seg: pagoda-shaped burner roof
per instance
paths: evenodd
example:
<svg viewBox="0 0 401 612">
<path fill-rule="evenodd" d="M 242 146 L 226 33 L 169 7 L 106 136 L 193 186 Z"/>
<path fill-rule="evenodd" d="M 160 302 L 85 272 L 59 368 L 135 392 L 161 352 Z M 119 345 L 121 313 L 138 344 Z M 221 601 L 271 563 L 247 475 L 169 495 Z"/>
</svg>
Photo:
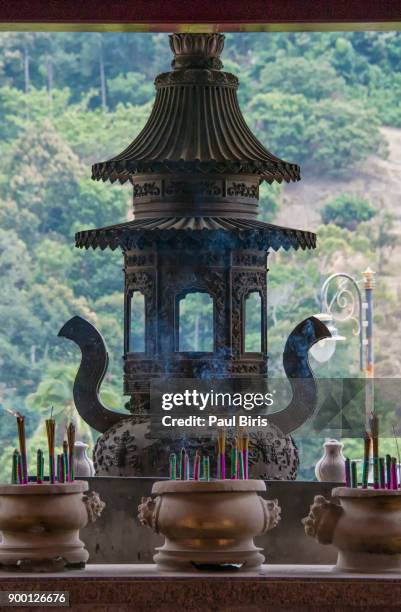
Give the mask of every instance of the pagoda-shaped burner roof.
<svg viewBox="0 0 401 612">
<path fill-rule="evenodd" d="M 223 47 L 225 37 L 221 34 L 207 34 L 195 35 L 175 34 L 170 37 L 170 45 L 174 54 L 173 71 L 159 75 L 156 79 L 156 99 L 150 116 L 143 130 L 123 152 L 107 161 L 93 164 L 92 177 L 96 179 L 124 182 L 139 174 L 168 173 L 240 174 L 255 175 L 268 183 L 300 180 L 300 169 L 298 165 L 283 161 L 268 151 L 259 141 L 248 127 L 241 112 L 237 98 L 238 79 L 233 75 L 219 70 L 222 66 L 219 56 Z"/>
</svg>

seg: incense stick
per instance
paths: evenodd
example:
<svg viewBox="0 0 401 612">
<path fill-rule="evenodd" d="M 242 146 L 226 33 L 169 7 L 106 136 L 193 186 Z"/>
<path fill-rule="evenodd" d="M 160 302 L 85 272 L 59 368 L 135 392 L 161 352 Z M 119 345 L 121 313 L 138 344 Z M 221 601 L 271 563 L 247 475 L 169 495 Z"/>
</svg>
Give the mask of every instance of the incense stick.
<svg viewBox="0 0 401 612">
<path fill-rule="evenodd" d="M 387 454 L 385 459 L 386 467 L 386 487 L 387 489 L 391 489 L 391 456 L 388 454 Z"/>
<path fill-rule="evenodd" d="M 370 454 L 371 439 L 368 432 L 365 432 L 364 445 L 364 457 L 363 466 L 362 483 L 362 487 L 367 489 L 368 483 L 369 460 Z"/>
<path fill-rule="evenodd" d="M 19 483 L 18 472 L 18 468 L 19 452 L 16 448 L 13 453 L 12 460 L 12 466 L 11 483 L 13 484 L 17 484 Z"/>
<path fill-rule="evenodd" d="M 204 456 L 202 461 L 203 465 L 203 478 L 205 481 L 209 481 L 210 479 L 210 460 L 208 456 Z"/>
<path fill-rule="evenodd" d="M 69 454 L 68 443 L 65 439 L 63 442 L 63 459 L 65 467 L 66 475 L 64 480 L 69 481 L 70 477 L 70 467 Z"/>
<path fill-rule="evenodd" d="M 351 487 L 353 488 L 357 488 L 358 484 L 357 471 L 357 465 L 356 461 L 352 461 L 351 464 Z"/>
<path fill-rule="evenodd" d="M 68 460 L 68 481 L 72 482 L 75 478 L 74 464 L 75 444 L 75 425 L 71 422 L 67 428 L 67 437 L 69 453 Z"/>
<path fill-rule="evenodd" d="M 170 480 L 176 480 L 176 479 L 177 473 L 176 475 L 177 461 L 176 455 L 175 453 L 171 453 L 169 459 L 169 476 Z"/>
<path fill-rule="evenodd" d="M 231 479 L 237 479 L 238 461 L 238 440 L 237 436 L 235 436 L 231 449 Z"/>
<path fill-rule="evenodd" d="M 380 488 L 385 488 L 385 461 L 383 457 L 380 457 L 379 460 L 379 472 L 380 484 Z"/>
<path fill-rule="evenodd" d="M 185 448 L 182 448 L 180 452 L 180 457 L 179 472 L 179 476 L 180 480 L 184 480 L 185 478 Z"/>
<path fill-rule="evenodd" d="M 49 460 L 49 479 L 50 483 L 54 484 L 56 480 L 55 467 L 55 454 L 54 456 L 55 448 L 55 420 L 52 418 L 46 420 L 46 428 L 48 444 Z"/>
<path fill-rule="evenodd" d="M 201 457 L 199 449 L 196 451 L 194 462 L 194 474 L 193 476 L 194 480 L 199 480 L 200 476 L 200 469 Z"/>
<path fill-rule="evenodd" d="M 397 438 L 394 425 L 392 426 L 393 432 L 393 433 L 396 445 L 398 461 L 398 470 L 400 469 L 401 461 L 400 452 Z M 397 476 L 399 477 L 400 475 L 398 472 Z"/>
<path fill-rule="evenodd" d="M 245 433 L 242 437 L 242 451 L 244 467 L 244 479 L 248 480 L 249 476 L 249 435 Z"/>
<path fill-rule="evenodd" d="M 41 449 L 37 449 L 37 465 L 36 480 L 37 484 L 42 484 L 44 479 L 43 469 L 44 465 L 43 451 Z"/>
<path fill-rule="evenodd" d="M 225 480 L 226 476 L 225 453 L 225 448 L 226 434 L 225 430 L 220 430 L 218 433 L 218 465 L 220 468 L 219 473 L 220 471 L 220 479 Z"/>
<path fill-rule="evenodd" d="M 370 429 L 372 437 L 373 457 L 373 476 L 374 488 L 377 489 L 379 488 L 379 420 L 377 416 L 372 412 L 369 418 Z"/>
<path fill-rule="evenodd" d="M 19 442 L 21 462 L 22 480 L 23 485 L 28 483 L 28 475 L 27 462 L 26 447 L 25 424 L 25 417 L 18 413 L 17 414 L 17 422 Z"/>
</svg>

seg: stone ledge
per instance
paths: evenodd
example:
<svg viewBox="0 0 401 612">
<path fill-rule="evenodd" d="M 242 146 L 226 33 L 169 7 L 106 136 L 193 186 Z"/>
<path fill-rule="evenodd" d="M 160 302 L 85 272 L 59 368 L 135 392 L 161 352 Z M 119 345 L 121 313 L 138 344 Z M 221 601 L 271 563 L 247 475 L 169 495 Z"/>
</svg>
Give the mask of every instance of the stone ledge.
<svg viewBox="0 0 401 612">
<path fill-rule="evenodd" d="M 384 610 L 401 609 L 401 574 L 347 574 L 337 571 L 331 566 L 285 565 L 266 565 L 256 571 L 242 572 L 162 572 L 153 565 L 88 565 L 85 570 L 77 570 L 56 574 L 0 573 L 0 590 L 62 590 L 70 592 L 70 610 L 104 612 L 118 610 L 122 612 L 130 610 L 187 611 L 195 612 L 203 610 L 226 612 L 264 611 L 271 607 L 274 601 L 274 610 L 323 610 L 368 609 L 381 606 Z M 28 608 L 13 608 L 24 610 Z"/>
</svg>

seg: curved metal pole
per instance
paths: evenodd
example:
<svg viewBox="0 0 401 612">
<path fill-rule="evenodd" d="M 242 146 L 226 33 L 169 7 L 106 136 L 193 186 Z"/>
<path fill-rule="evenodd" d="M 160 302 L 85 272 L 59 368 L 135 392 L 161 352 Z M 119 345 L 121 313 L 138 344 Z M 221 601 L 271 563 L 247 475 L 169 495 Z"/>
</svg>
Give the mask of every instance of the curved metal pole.
<svg viewBox="0 0 401 612">
<path fill-rule="evenodd" d="M 355 279 L 351 276 L 349 274 L 340 272 L 341 273 L 334 273 L 326 279 L 322 286 L 320 296 L 322 311 L 329 313 L 335 318 L 332 310 L 332 306 L 335 301 L 341 306 L 339 299 L 341 300 L 341 295 L 347 291 L 345 289 L 340 287 L 335 294 L 329 305 L 327 297 L 329 285 L 330 285 L 331 281 L 337 278 L 343 278 L 348 280 L 354 288 L 358 297 L 358 328 L 360 357 L 360 370 L 364 371 L 364 349 L 363 326 L 364 319 L 363 316 L 363 304 L 361 291 Z M 351 318 L 355 318 L 352 311 L 350 315 L 341 320 L 347 320 Z"/>
</svg>

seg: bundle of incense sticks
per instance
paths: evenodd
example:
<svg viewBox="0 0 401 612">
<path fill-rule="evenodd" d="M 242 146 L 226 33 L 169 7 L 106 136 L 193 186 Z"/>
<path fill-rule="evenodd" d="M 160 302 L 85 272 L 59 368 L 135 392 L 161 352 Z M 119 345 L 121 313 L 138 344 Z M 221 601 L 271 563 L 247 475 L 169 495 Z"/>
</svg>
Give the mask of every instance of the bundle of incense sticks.
<svg viewBox="0 0 401 612">
<path fill-rule="evenodd" d="M 218 433 L 218 450 L 217 467 L 218 465 L 217 474 L 217 478 L 224 480 L 226 479 L 226 473 L 225 452 L 226 434 L 225 430 L 220 430 Z"/>
<path fill-rule="evenodd" d="M 70 423 L 67 428 L 68 457 L 68 462 L 66 465 L 66 469 L 68 469 L 68 473 L 67 478 L 70 483 L 75 480 L 74 466 L 75 430 L 75 425 L 72 423 Z"/>
<path fill-rule="evenodd" d="M 17 471 L 20 475 L 18 480 L 19 484 L 28 484 L 28 472 L 27 461 L 26 448 L 25 425 L 25 417 L 18 412 L 6 407 L 5 410 L 10 414 L 16 417 L 19 441 L 19 460 L 16 459 L 17 463 Z M 14 462 L 14 456 L 13 459 Z"/>
<path fill-rule="evenodd" d="M 393 483 L 394 479 L 394 469 L 392 466 L 392 458 L 388 455 L 385 460 L 381 457 L 378 458 L 378 464 L 379 468 L 378 475 L 378 485 L 373 487 L 376 489 L 385 488 L 391 489 L 392 488 L 398 488 L 398 483 L 395 487 Z M 358 488 L 357 461 L 351 461 L 348 457 L 345 460 L 345 483 L 347 487 Z M 368 487 L 367 476 L 367 468 L 364 461 L 363 469 L 362 484 L 363 489 Z M 363 479 L 365 479 L 366 485 L 364 485 Z"/>
<path fill-rule="evenodd" d="M 50 483 L 54 484 L 56 480 L 55 465 L 55 420 L 52 418 L 46 420 L 46 428 L 48 445 L 49 459 L 49 479 Z"/>
<path fill-rule="evenodd" d="M 370 454 L 372 449 L 373 481 L 373 489 L 381 489 L 385 488 L 393 490 L 397 490 L 400 485 L 398 471 L 398 463 L 396 458 L 387 454 L 385 458 L 379 456 L 379 419 L 373 412 L 369 418 L 369 422 L 370 432 L 365 432 L 364 443 L 364 454 L 362 474 L 362 488 L 368 488 L 369 484 L 368 479 L 370 460 Z M 357 463 L 346 458 L 345 463 L 345 482 L 348 487 L 358 488 Z M 398 452 L 398 445 L 396 437 L 397 450 Z"/>
</svg>

